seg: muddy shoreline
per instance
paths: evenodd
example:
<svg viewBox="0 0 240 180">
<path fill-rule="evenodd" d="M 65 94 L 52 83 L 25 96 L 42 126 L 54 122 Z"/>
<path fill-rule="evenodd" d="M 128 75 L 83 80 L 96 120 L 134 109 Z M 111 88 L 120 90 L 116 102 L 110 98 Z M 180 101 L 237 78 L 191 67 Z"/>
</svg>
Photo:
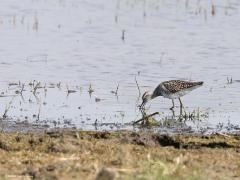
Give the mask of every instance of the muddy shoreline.
<svg viewBox="0 0 240 180">
<path fill-rule="evenodd" d="M 154 179 L 158 178 L 171 179 L 236 179 L 240 177 L 240 134 L 184 135 L 161 135 L 151 132 L 135 132 L 127 131 L 103 132 L 72 130 L 60 130 L 56 131 L 23 133 L 11 132 L 8 133 L 4 132 L 0 133 L 0 175 L 1 179 L 19 178 L 34 179 L 136 179 Z"/>
</svg>

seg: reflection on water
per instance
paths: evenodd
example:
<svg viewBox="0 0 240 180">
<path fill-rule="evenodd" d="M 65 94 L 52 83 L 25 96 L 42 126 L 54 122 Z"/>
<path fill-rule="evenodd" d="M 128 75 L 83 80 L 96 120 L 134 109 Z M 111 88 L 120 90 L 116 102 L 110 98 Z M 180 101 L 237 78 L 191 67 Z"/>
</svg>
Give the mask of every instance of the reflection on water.
<svg viewBox="0 0 240 180">
<path fill-rule="evenodd" d="M 207 114 L 207 117 L 197 124 L 191 121 L 186 122 L 187 126 L 194 129 L 215 128 L 226 129 L 230 126 L 239 127 L 240 104 L 239 99 L 240 79 L 239 75 L 240 63 L 240 49 L 238 33 L 240 28 L 239 21 L 239 0 L 208 1 L 198 0 L 193 1 L 183 0 L 170 1 L 156 0 L 135 1 L 131 0 L 98 0 L 94 1 L 70 0 L 24 0 L 20 3 L 16 0 L 0 2 L 0 32 L 1 36 L 0 49 L 0 81 L 2 93 L 0 111 L 3 115 L 6 107 L 10 107 L 6 115 L 15 120 L 21 120 L 26 119 L 31 122 L 35 122 L 39 113 L 38 121 L 46 121 L 61 126 L 65 124 L 70 124 L 78 128 L 91 129 L 96 121 L 100 124 L 107 123 L 117 124 L 118 128 L 128 128 L 121 123 L 127 123 L 141 118 L 136 105 L 138 98 L 138 91 L 135 80 L 135 75 L 142 93 L 145 89 L 153 89 L 162 81 L 171 79 L 198 80 L 204 81 L 205 85 L 186 96 L 182 99 L 189 114 L 198 108 L 203 115 Z M 172 102 L 168 99 L 158 98 L 150 103 L 149 113 L 158 111 L 162 113 L 157 118 L 162 121 L 171 115 L 170 107 Z M 40 81 L 43 88 L 37 90 L 37 99 L 32 92 L 33 88 L 28 84 L 34 80 Z M 11 87 L 7 84 L 20 81 L 25 84 L 23 95 L 12 96 L 22 89 L 17 85 Z M 90 83 L 93 89 L 92 96 L 88 94 Z M 117 95 L 111 92 L 116 91 L 118 83 L 119 87 Z M 68 90 L 77 91 L 67 95 Z M 109 129 L 109 127 L 101 126 L 100 129 Z M 61 87 L 56 86 L 61 81 Z M 232 78 L 232 83 L 228 80 Z M 12 100 L 12 105 L 8 104 Z"/>
</svg>

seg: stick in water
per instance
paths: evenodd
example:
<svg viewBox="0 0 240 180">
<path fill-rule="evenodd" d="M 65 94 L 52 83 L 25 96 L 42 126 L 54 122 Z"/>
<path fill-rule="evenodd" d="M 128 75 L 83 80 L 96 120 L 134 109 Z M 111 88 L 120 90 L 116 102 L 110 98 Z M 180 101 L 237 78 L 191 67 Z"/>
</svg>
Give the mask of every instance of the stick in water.
<svg viewBox="0 0 240 180">
<path fill-rule="evenodd" d="M 138 120 L 134 122 L 133 121 L 133 125 L 138 123 L 144 120 L 149 118 L 150 117 L 154 116 L 155 115 L 160 113 L 158 112 L 154 112 L 156 113 L 153 113 Z"/>
<path fill-rule="evenodd" d="M 138 84 L 136 76 L 135 75 L 135 81 L 138 89 L 139 95 L 140 98 L 141 94 L 140 88 Z"/>
</svg>

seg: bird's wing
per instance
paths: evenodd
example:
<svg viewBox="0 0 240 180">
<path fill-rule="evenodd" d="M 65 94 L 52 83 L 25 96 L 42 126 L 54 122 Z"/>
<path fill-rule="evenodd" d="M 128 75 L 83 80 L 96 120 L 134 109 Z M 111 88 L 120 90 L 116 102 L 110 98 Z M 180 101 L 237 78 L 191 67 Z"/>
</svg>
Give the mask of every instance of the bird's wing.
<svg viewBox="0 0 240 180">
<path fill-rule="evenodd" d="M 177 80 L 172 80 L 170 81 L 166 81 L 162 83 L 167 90 L 172 93 L 175 93 L 182 90 L 194 87 L 194 86 L 198 86 L 203 84 L 203 82 L 192 82 Z"/>
</svg>

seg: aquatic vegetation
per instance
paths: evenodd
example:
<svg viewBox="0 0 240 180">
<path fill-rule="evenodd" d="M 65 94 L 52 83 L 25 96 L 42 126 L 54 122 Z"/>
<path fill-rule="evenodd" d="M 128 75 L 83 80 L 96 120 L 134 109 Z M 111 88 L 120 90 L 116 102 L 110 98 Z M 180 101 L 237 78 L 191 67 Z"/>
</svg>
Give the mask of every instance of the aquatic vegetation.
<svg viewBox="0 0 240 180">
<path fill-rule="evenodd" d="M 36 95 L 36 93 L 37 89 L 41 88 L 40 84 L 41 86 L 41 82 L 37 82 L 36 86 L 35 84 L 35 87 L 33 83 L 34 88 L 33 86 L 33 94 Z"/>
<path fill-rule="evenodd" d="M 12 98 L 12 99 L 9 103 L 5 108 L 4 113 L 2 117 L 4 119 L 8 118 L 7 117 L 7 114 L 11 107 L 12 101 L 13 103 L 14 98 Z"/>
<path fill-rule="evenodd" d="M 232 84 L 233 83 L 232 76 L 231 78 L 227 77 L 227 84 Z"/>
<path fill-rule="evenodd" d="M 118 82 L 116 90 L 114 92 L 113 90 L 110 92 L 116 96 L 118 96 L 119 84 Z"/>
<path fill-rule="evenodd" d="M 89 95 L 91 95 L 94 91 L 94 89 L 93 89 L 91 84 L 90 83 L 88 90 Z"/>
<path fill-rule="evenodd" d="M 231 34 L 237 34 L 238 24 L 234 23 L 239 19 L 238 14 L 239 7 L 236 1 L 200 1 L 196 0 L 166 1 L 144 1 L 126 0 L 90 2 L 74 1 L 60 1 L 54 2 L 37 0 L 35 1 L 26 1 L 24 6 L 17 3 L 13 6 L 8 3 L 3 4 L 0 20 L 2 38 L 1 61 L 2 73 L 0 97 L 1 101 L 0 112 L 13 121 L 26 119 L 31 122 L 36 120 L 49 122 L 50 127 L 53 121 L 61 122 L 59 126 L 63 126 L 64 119 L 70 119 L 78 128 L 95 129 L 91 126 L 97 118 L 99 124 L 110 123 L 110 126 L 99 126 L 100 130 L 112 128 L 133 128 L 126 125 L 140 118 L 137 106 L 143 89 L 151 89 L 155 84 L 164 80 L 176 78 L 190 79 L 201 78 L 207 83 L 206 87 L 211 93 L 204 88 L 200 90 L 198 95 L 193 95 L 194 101 L 191 101 L 190 97 L 183 101 L 190 105 L 183 111 L 181 117 L 175 110 L 175 118 L 171 118 L 172 112 L 167 109 L 168 101 L 152 102 L 150 115 L 158 110 L 162 115 L 151 116 L 160 123 L 166 119 L 178 120 L 187 124 L 191 127 L 195 127 L 199 120 L 205 122 L 202 128 L 206 129 L 210 125 L 214 132 L 218 123 L 223 123 L 223 131 L 227 131 L 227 123 L 230 118 L 232 125 L 238 125 L 238 112 L 239 102 L 237 101 L 239 85 L 237 78 L 238 72 L 238 51 L 235 51 L 236 39 L 223 35 L 227 32 Z M 225 79 L 221 77 L 226 77 L 228 86 L 222 89 Z M 194 107 L 199 107 L 204 110 L 199 113 Z M 209 117 L 206 112 L 208 107 L 215 111 L 209 111 Z M 13 96 L 15 102 L 8 106 Z M 235 24 L 236 28 L 229 29 L 231 24 Z M 118 112 L 124 112 L 124 120 Z M 88 123 L 80 123 L 88 117 Z M 183 24 L 188 28 L 182 28 Z M 31 118 L 36 115 L 35 120 Z M 11 49 L 15 49 L 14 54 Z M 112 85 L 116 83 L 116 88 Z M 93 94 L 93 98 L 88 98 Z"/>
<path fill-rule="evenodd" d="M 182 128 L 182 131 L 188 132 L 189 130 L 198 132 L 217 131 L 228 131 L 230 126 L 228 126 L 225 122 L 223 128 L 220 129 L 217 123 L 212 129 L 205 127 L 204 123 L 209 119 L 209 110 L 204 110 L 199 108 L 190 110 L 185 108 L 182 113 L 178 114 L 173 111 L 171 116 L 171 111 L 168 110 L 168 114 L 164 111 L 151 113 L 149 108 L 140 109 L 141 117 L 133 123 L 129 120 L 128 110 L 119 110 L 117 112 L 108 112 L 103 114 L 89 115 L 94 113 L 85 114 L 84 111 L 86 106 L 82 101 L 77 102 L 73 105 L 74 100 L 85 98 L 87 94 L 94 92 L 91 83 L 89 86 L 89 90 L 87 92 L 82 91 L 83 87 L 74 85 L 70 86 L 66 85 L 66 89 L 64 89 L 60 82 L 56 83 L 52 82 L 47 83 L 34 80 L 29 83 L 20 82 L 16 83 L 12 82 L 8 83 L 8 87 L 6 91 L 4 91 L 2 96 L 8 99 L 5 109 L 2 110 L 4 119 L 7 119 L 13 123 L 16 121 L 25 121 L 38 123 L 40 125 L 46 125 L 49 127 L 74 127 L 80 128 L 86 126 L 99 129 L 124 129 L 132 127 L 137 128 L 150 128 L 152 127 L 162 129 L 166 128 L 170 131 L 178 133 L 178 128 Z M 94 102 L 96 103 L 103 102 L 101 106 L 110 100 L 94 95 Z M 117 96 L 121 102 L 122 96 L 119 97 L 119 82 L 115 91 L 110 91 L 109 96 L 110 97 L 111 93 Z M 53 116 L 49 119 L 48 109 L 52 109 Z M 140 94 L 140 88 L 135 76 L 135 82 Z M 10 128 L 11 123 L 5 125 L 4 129 L 2 130 Z M 237 130 L 239 126 L 233 125 L 232 131 Z M 58 104 L 51 100 L 52 98 L 58 101 Z M 71 123 L 64 123 L 70 119 Z M 65 94 L 67 91 L 67 99 L 65 99 Z M 12 93 L 14 99 L 10 99 Z M 91 98 L 86 101 L 92 102 Z M 65 111 L 61 114 L 61 109 Z M 54 112 L 58 112 L 59 114 L 54 114 Z M 78 91 L 82 93 L 74 93 Z M 70 93 L 73 96 L 68 96 Z M 58 97 L 58 100 L 54 97 Z M 88 122 L 85 122 L 86 118 Z M 138 95 L 137 100 L 138 103 Z"/>
</svg>

